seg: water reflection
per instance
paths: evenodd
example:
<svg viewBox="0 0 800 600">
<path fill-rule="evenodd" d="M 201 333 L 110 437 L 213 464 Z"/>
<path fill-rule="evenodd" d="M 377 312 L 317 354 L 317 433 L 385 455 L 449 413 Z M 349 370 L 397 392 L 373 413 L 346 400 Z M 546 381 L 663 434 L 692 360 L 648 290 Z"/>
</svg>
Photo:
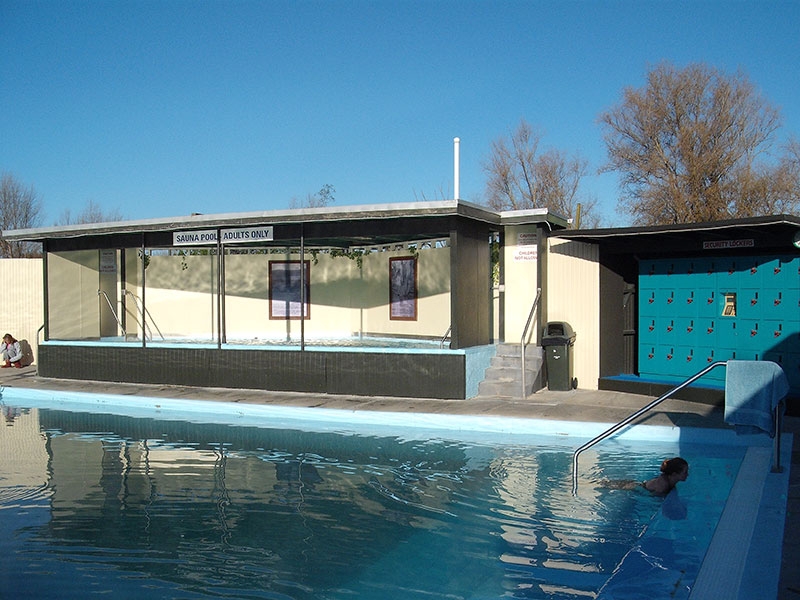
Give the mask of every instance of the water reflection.
<svg viewBox="0 0 800 600">
<path fill-rule="evenodd" d="M 0 552 L 14 557 L 2 566 L 6 585 L 20 597 L 35 597 L 43 591 L 38 580 L 58 580 L 61 597 L 85 598 L 88 585 L 93 593 L 115 593 L 140 598 L 436 598 L 495 597 L 506 591 L 519 598 L 557 597 L 552 590 L 561 589 L 566 597 L 596 592 L 643 528 L 641 523 L 619 528 L 619 510 L 632 511 L 596 505 L 576 507 L 567 485 L 570 451 L 519 447 L 491 448 L 463 443 L 225 426 L 34 409 L 18 412 L 0 435 L 0 506 L 7 517 Z M 13 490 L 26 502 L 12 499 Z"/>
</svg>

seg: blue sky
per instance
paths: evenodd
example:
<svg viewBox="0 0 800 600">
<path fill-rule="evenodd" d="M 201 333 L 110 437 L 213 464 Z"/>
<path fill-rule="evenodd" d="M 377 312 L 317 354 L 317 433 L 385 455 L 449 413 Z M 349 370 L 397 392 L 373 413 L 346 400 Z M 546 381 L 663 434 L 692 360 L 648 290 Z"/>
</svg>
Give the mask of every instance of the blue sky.
<svg viewBox="0 0 800 600">
<path fill-rule="evenodd" d="M 800 131 L 800 1 L 650 1 L 646 0 L 489 2 L 470 0 L 201 1 L 197 0 L 73 1 L 0 0 L 0 170 L 35 188 L 46 212 L 43 225 L 52 225 L 67 207 L 75 215 L 90 202 L 131 219 L 281 209 L 330 183 L 336 190 L 336 206 L 443 199 L 453 196 L 453 137 L 461 138 L 461 198 L 483 204 L 485 177 L 482 167 L 493 140 L 510 133 L 523 118 L 543 133 L 542 146 L 585 157 L 591 166 L 581 193 L 597 199 L 606 225 L 627 224 L 616 212 L 617 176 L 594 174 L 606 159 L 598 115 L 620 101 L 624 86 L 642 86 L 647 69 L 665 59 L 679 66 L 700 61 L 732 73 L 740 67 L 781 112 L 785 121 L 777 142 Z"/>
</svg>

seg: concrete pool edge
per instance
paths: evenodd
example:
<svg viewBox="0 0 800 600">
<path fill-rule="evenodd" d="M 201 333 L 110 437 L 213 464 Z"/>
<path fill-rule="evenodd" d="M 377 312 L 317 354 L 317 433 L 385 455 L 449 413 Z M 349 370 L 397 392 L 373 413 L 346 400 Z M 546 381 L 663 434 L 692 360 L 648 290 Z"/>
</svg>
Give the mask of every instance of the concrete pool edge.
<svg viewBox="0 0 800 600">
<path fill-rule="evenodd" d="M 318 424 L 322 431 L 338 431 L 349 428 L 379 428 L 399 426 L 427 431 L 469 432 L 500 435 L 547 435 L 566 439 L 587 440 L 610 428 L 611 423 L 487 415 L 453 414 L 360 410 L 351 409 L 221 402 L 216 400 L 180 399 L 140 395 L 101 394 L 90 392 L 60 391 L 8 387 L 0 390 L 0 401 L 6 392 L 32 405 L 40 402 L 63 409 L 84 411 L 96 408 L 108 411 L 114 409 L 125 416 L 142 417 L 152 416 L 154 412 L 160 417 L 194 420 L 215 417 L 211 422 L 245 426 L 270 426 L 312 422 Z M 768 446 L 772 441 L 765 436 L 739 436 L 731 429 L 685 427 L 643 424 L 633 424 L 615 435 L 611 440 L 671 442 L 752 446 Z M 270 417 L 269 424 L 263 421 Z"/>
<path fill-rule="evenodd" d="M 690 594 L 689 600 L 716 600 L 720 598 L 748 600 L 754 598 L 770 598 L 777 597 L 781 563 L 781 557 L 790 466 L 779 472 L 771 472 L 772 451 L 763 447 L 750 447 L 747 451 Z M 782 452 L 790 455 L 793 441 L 791 434 L 782 439 Z"/>
</svg>

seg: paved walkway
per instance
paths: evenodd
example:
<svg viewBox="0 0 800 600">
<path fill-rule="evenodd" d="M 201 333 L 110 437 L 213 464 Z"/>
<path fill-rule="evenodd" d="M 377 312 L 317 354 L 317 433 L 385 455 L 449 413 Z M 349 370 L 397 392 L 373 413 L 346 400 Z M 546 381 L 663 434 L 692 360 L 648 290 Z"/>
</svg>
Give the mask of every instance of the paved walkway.
<svg viewBox="0 0 800 600">
<path fill-rule="evenodd" d="M 540 391 L 526 399 L 488 398 L 457 400 L 352 396 L 214 388 L 128 384 L 39 378 L 34 366 L 21 369 L 0 369 L 0 386 L 117 395 L 211 400 L 224 402 L 305 407 L 321 407 L 353 411 L 382 411 L 442 414 L 485 415 L 525 418 L 617 423 L 651 401 L 653 397 L 610 391 L 575 390 L 566 392 Z M 796 435 L 793 448 L 778 600 L 800 600 L 800 536 L 795 535 L 800 529 L 800 436 Z M 669 399 L 641 418 L 637 423 L 668 426 L 725 428 L 722 407 L 712 405 Z M 785 422 L 784 431 L 800 435 L 800 417 L 788 417 Z"/>
</svg>

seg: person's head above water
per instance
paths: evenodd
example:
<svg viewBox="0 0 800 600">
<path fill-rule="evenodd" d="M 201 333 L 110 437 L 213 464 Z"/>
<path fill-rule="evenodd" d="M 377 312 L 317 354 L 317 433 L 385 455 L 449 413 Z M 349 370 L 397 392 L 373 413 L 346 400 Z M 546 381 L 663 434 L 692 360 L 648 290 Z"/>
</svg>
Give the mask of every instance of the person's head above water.
<svg viewBox="0 0 800 600">
<path fill-rule="evenodd" d="M 661 495 L 666 494 L 673 489 L 678 482 L 687 480 L 689 472 L 689 466 L 687 461 L 680 457 L 676 457 L 664 460 L 660 467 L 661 475 L 644 483 L 644 487 L 653 493 Z"/>
<path fill-rule="evenodd" d="M 683 475 L 682 481 L 688 476 L 688 470 L 689 466 L 687 461 L 680 457 L 676 457 L 664 460 L 660 468 L 661 473 L 666 476 L 677 475 Z"/>
</svg>

